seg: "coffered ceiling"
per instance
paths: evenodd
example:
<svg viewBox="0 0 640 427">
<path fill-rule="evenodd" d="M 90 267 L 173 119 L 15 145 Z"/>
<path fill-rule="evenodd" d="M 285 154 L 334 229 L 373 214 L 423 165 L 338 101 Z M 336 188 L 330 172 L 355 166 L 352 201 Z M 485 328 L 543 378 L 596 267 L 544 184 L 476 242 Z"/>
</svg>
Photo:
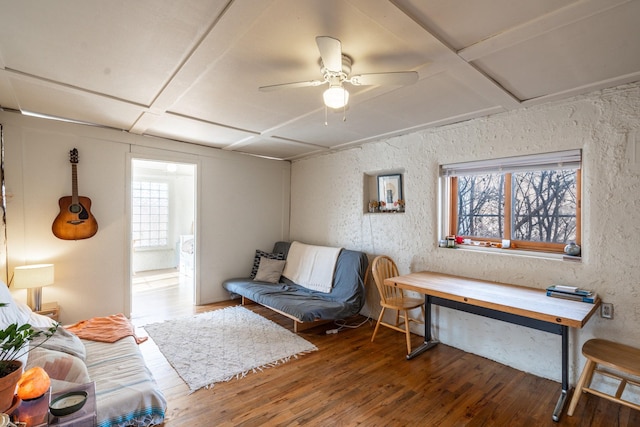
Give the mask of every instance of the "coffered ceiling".
<svg viewBox="0 0 640 427">
<path fill-rule="evenodd" d="M 167 138 L 277 159 L 294 159 L 414 131 L 568 97 L 598 89 L 640 80 L 640 0 L 391 0 L 114 0 L 0 1 L 0 103 L 2 107 L 122 129 L 132 133 Z M 346 111 L 325 110 L 321 96 L 327 86 L 307 87 L 267 92 L 257 91 L 260 86 L 321 79 L 316 36 L 330 36 L 341 40 L 343 52 L 353 59 L 352 74 L 404 71 L 418 71 L 419 81 L 409 86 L 346 86 L 351 96 Z"/>
</svg>

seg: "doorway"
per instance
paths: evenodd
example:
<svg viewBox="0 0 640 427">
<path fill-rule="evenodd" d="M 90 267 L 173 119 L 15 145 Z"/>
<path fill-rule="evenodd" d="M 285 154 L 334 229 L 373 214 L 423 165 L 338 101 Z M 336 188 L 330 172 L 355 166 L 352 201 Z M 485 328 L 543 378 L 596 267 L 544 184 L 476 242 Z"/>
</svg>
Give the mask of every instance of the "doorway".
<svg viewBox="0 0 640 427">
<path fill-rule="evenodd" d="M 131 166 L 130 220 L 131 240 L 130 278 L 131 288 L 131 319 L 136 326 L 157 322 L 192 312 L 195 301 L 196 271 L 196 202 L 196 164 L 133 158 Z"/>
</svg>

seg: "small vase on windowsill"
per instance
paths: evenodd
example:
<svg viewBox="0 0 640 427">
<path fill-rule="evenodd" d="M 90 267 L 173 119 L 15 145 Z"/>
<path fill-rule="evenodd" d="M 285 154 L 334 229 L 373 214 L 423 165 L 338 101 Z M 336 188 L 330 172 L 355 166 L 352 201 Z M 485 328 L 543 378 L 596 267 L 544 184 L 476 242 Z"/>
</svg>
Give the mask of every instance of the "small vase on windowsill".
<svg viewBox="0 0 640 427">
<path fill-rule="evenodd" d="M 579 256 L 581 252 L 581 249 L 579 245 L 578 246 L 575 242 L 571 242 L 565 246 L 564 251 L 567 255 L 575 256 Z"/>
</svg>

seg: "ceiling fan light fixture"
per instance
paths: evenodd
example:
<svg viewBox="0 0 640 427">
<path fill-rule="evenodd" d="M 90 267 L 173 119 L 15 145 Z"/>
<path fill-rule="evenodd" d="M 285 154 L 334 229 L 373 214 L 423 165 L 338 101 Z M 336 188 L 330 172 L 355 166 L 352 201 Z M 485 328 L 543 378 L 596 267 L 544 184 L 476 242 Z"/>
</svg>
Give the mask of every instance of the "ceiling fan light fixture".
<svg viewBox="0 0 640 427">
<path fill-rule="evenodd" d="M 340 86 L 332 86 L 323 92 L 323 96 L 324 102 L 326 106 L 333 109 L 337 109 L 342 108 L 348 104 L 349 97 L 349 93 L 344 87 Z"/>
</svg>

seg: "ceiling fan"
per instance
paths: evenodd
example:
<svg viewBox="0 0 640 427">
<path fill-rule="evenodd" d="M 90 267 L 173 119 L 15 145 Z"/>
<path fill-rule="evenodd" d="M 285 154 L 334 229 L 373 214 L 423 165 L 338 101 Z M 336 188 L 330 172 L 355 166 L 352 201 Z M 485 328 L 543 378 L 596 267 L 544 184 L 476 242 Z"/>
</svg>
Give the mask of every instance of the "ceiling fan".
<svg viewBox="0 0 640 427">
<path fill-rule="evenodd" d="M 349 93 L 344 86 L 345 82 L 355 86 L 372 85 L 407 85 L 415 83 L 418 79 L 418 73 L 414 71 L 393 72 L 362 74 L 350 76 L 351 71 L 352 59 L 343 53 L 340 40 L 327 36 L 317 36 L 316 41 L 320 54 L 320 69 L 323 79 L 288 83 L 265 86 L 258 88 L 263 92 L 287 88 L 294 88 L 324 85 L 328 83 L 329 87 L 324 93 L 323 98 L 326 106 L 335 109 L 346 107 L 349 99 Z"/>
</svg>

